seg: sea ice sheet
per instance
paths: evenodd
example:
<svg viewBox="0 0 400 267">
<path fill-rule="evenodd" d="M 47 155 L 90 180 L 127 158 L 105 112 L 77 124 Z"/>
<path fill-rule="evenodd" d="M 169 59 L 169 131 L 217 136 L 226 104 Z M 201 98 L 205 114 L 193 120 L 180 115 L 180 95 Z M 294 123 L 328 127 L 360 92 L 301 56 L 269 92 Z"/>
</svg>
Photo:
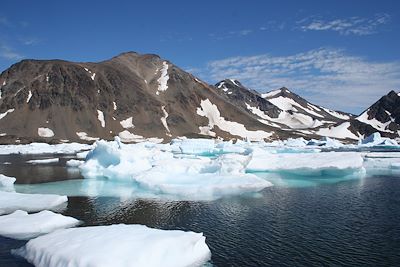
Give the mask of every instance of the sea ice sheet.
<svg viewBox="0 0 400 267">
<path fill-rule="evenodd" d="M 211 252 L 205 242 L 205 238 L 202 233 L 187 232 L 176 230 L 162 230 L 150 228 L 142 225 L 129 225 L 119 224 L 119 225 L 85 227 L 72 228 L 61 230 L 30 240 L 23 248 L 13 251 L 13 253 L 22 256 L 37 267 L 67 266 L 72 267 L 116 267 L 143 266 L 147 267 L 160 266 L 167 267 L 200 266 L 210 259 Z"/>
<path fill-rule="evenodd" d="M 45 210 L 38 213 L 30 214 L 24 211 L 18 210 L 11 214 L 7 215 L 0 216 L 0 236 L 3 236 L 15 239 L 22 240 L 26 240 L 37 237 L 41 235 L 49 233 L 59 229 L 63 229 L 73 227 L 78 225 L 80 221 L 74 218 L 65 216 Z"/>
<path fill-rule="evenodd" d="M 65 196 L 56 195 L 34 194 L 26 194 L 11 192 L 6 192 L 0 191 L 0 215 L 7 214 L 11 213 L 17 210 L 23 210 L 29 212 L 35 212 L 44 210 L 48 209 L 52 210 L 56 210 L 63 206 L 69 199 Z"/>
</svg>

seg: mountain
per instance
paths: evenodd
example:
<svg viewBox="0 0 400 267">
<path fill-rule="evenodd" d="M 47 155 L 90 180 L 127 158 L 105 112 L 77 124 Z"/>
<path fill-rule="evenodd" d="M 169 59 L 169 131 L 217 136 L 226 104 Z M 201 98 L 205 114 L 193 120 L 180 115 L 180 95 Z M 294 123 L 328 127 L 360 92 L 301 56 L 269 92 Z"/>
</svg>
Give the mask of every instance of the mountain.
<svg viewBox="0 0 400 267">
<path fill-rule="evenodd" d="M 108 60 L 96 63 L 71 62 L 60 60 L 24 60 L 14 65 L 0 74 L 0 143 L 43 141 L 47 142 L 92 141 L 98 138 L 111 139 L 117 134 L 125 141 L 133 141 L 148 137 L 154 137 L 168 140 L 174 137 L 183 136 L 193 137 L 204 136 L 227 138 L 249 138 L 255 140 L 280 137 L 287 138 L 290 134 L 262 123 L 241 108 L 228 101 L 218 90 L 156 55 L 141 55 L 134 52 L 127 52 Z"/>
<path fill-rule="evenodd" d="M 60 60 L 24 60 L 15 64 L 0 74 L 0 143 L 25 143 L 36 141 L 52 143 L 77 141 L 82 142 L 91 142 L 97 139 L 113 139 L 115 135 L 127 142 L 143 140 L 145 138 L 156 138 L 166 141 L 179 136 L 229 139 L 234 138 L 256 140 L 286 139 L 292 137 L 318 138 L 326 136 L 349 140 L 354 140 L 379 130 L 383 136 L 398 137 L 399 131 L 399 95 L 393 92 L 383 97 L 359 116 L 332 110 L 313 104 L 284 87 L 265 94 L 247 88 L 235 79 L 226 79 L 213 86 L 208 84 L 156 55 L 127 52 L 102 62 L 71 62 Z"/>
<path fill-rule="evenodd" d="M 310 138 L 318 138 L 325 136 L 347 140 L 357 140 L 378 131 L 384 136 L 394 138 L 399 137 L 400 133 L 400 95 L 392 91 L 383 97 L 364 112 L 358 116 L 338 111 L 333 110 L 313 104 L 284 87 L 264 94 L 261 94 L 242 85 L 239 81 L 231 79 L 227 79 L 217 83 L 214 87 L 227 97 L 229 101 L 253 114 L 258 117 L 258 120 L 264 124 Z"/>
</svg>

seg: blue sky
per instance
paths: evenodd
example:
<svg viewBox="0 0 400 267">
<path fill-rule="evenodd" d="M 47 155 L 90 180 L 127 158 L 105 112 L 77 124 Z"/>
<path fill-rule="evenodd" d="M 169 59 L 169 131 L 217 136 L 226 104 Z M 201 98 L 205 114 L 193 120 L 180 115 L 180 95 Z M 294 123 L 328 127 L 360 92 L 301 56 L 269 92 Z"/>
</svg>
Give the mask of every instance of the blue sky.
<svg viewBox="0 0 400 267">
<path fill-rule="evenodd" d="M 315 103 L 350 112 L 358 113 L 390 90 L 400 91 L 400 1 L 394 1 L 232 1 L 148 1 L 140 3 L 132 1 L 30 1 L 14 0 L 3 3 L 0 12 L 0 71 L 4 70 L 14 63 L 24 58 L 47 59 L 57 58 L 75 61 L 101 61 L 125 51 L 136 51 L 142 53 L 154 53 L 191 72 L 210 83 L 215 83 L 224 78 L 237 78 L 245 85 L 262 92 L 285 86 Z"/>
</svg>

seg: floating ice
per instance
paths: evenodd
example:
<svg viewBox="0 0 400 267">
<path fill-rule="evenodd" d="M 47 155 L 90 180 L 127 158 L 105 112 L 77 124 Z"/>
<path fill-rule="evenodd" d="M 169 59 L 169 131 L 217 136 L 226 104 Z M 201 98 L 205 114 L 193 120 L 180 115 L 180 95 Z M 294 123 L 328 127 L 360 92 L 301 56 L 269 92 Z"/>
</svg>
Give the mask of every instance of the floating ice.
<svg viewBox="0 0 400 267">
<path fill-rule="evenodd" d="M 215 160 L 207 158 L 197 158 L 191 159 L 187 158 L 181 159 L 171 159 L 160 162 L 150 170 L 142 173 L 134 177 L 134 180 L 142 187 L 147 189 L 152 192 L 174 196 L 180 199 L 209 200 L 220 198 L 225 196 L 242 194 L 261 191 L 263 189 L 272 185 L 271 183 L 252 174 L 245 174 L 245 168 L 249 160 L 249 156 L 244 156 L 232 154 L 227 154 L 219 157 Z"/>
<path fill-rule="evenodd" d="M 105 177 L 118 180 L 132 180 L 132 176 L 143 171 L 151 168 L 152 166 L 148 158 L 151 156 L 149 150 L 140 145 L 134 145 L 121 149 L 119 142 L 114 142 L 98 141 L 92 151 L 90 151 L 86 157 L 86 162 L 80 166 L 82 173 L 85 178 L 90 178 Z"/>
<path fill-rule="evenodd" d="M 318 146 L 331 147 L 335 148 L 336 147 L 342 147 L 343 145 L 341 142 L 335 139 L 327 137 L 322 137 L 321 140 L 317 140 L 313 139 L 309 141 L 308 140 L 307 146 Z"/>
<path fill-rule="evenodd" d="M 44 164 L 55 163 L 59 162 L 59 158 L 51 158 L 47 159 L 40 159 L 32 160 L 28 160 L 27 163 L 34 164 Z"/>
<path fill-rule="evenodd" d="M 59 229 L 63 229 L 72 227 L 76 226 L 80 223 L 77 219 L 59 214 L 54 213 L 50 211 L 45 210 L 38 213 L 33 214 L 29 214 L 25 211 L 17 210 L 11 214 L 7 215 L 0 216 L 0 236 L 3 236 L 15 239 L 22 240 L 26 240 L 37 237 L 41 235 L 49 233 Z"/>
<path fill-rule="evenodd" d="M 9 191 L 13 192 L 14 190 L 14 184 L 16 180 L 16 178 L 3 175 L 4 174 L 0 174 L 0 190 L 5 191 Z"/>
<path fill-rule="evenodd" d="M 398 146 L 398 144 L 395 140 L 388 138 L 381 137 L 380 133 L 379 132 L 375 132 L 361 141 L 361 145 L 364 146 Z"/>
<path fill-rule="evenodd" d="M 43 266 L 50 267 L 56 266 L 103 267 L 133 266 L 137 267 L 144 266 L 148 267 L 157 266 L 171 267 L 190 266 L 200 266 L 210 259 L 211 252 L 205 242 L 205 238 L 202 233 L 186 232 L 175 230 L 162 230 L 150 228 L 142 225 L 120 225 L 83 227 L 60 230 L 31 240 L 22 248 L 12 252 L 24 257 L 31 263 L 39 267 Z"/>
<path fill-rule="evenodd" d="M 66 166 L 71 167 L 79 167 L 82 163 L 83 165 L 84 161 L 72 159 L 70 161 L 69 159 L 66 163 Z"/>
<path fill-rule="evenodd" d="M 199 154 L 197 155 L 206 154 L 212 154 L 214 151 L 215 145 L 215 141 L 212 139 L 184 139 L 182 140 L 174 140 L 173 143 L 178 144 L 179 148 L 182 153 L 189 154 Z"/>
<path fill-rule="evenodd" d="M 34 212 L 41 211 L 47 209 L 52 210 L 56 210 L 62 207 L 68 200 L 66 196 L 52 195 L 30 194 L 26 194 L 10 192 L 6 192 L 0 191 L 0 215 L 11 213 L 17 210 L 23 210 L 29 212 Z"/>
<path fill-rule="evenodd" d="M 0 145 L 0 155 L 17 154 L 75 154 L 75 153 L 83 150 L 87 150 L 93 147 L 90 145 L 75 143 L 61 144 L 51 145 L 44 143 L 30 143 L 32 144 L 20 145 Z"/>
<path fill-rule="evenodd" d="M 198 140 L 180 140 L 175 142 L 179 149 L 190 154 L 173 154 L 167 151 L 162 151 L 159 147 L 165 149 L 167 146 L 149 146 L 145 144 L 125 145 L 118 142 L 110 142 L 100 141 L 96 143 L 96 147 L 86 156 L 86 162 L 80 168 L 85 178 L 107 178 L 111 180 L 121 180 L 133 182 L 143 190 L 153 194 L 158 194 L 176 197 L 180 199 L 213 199 L 225 196 L 259 191 L 266 187 L 271 186 L 269 182 L 254 175 L 244 173 L 251 156 L 232 154 L 221 155 L 213 159 L 206 157 L 200 157 L 194 154 L 199 153 L 211 152 L 214 148 L 214 140 L 200 139 Z M 175 149 L 172 145 L 169 149 Z"/>
<path fill-rule="evenodd" d="M 247 171 L 263 171 L 276 172 L 278 171 L 292 173 L 300 175 L 315 175 L 344 174 L 361 170 L 363 166 L 363 159 L 360 153 L 354 152 L 331 152 L 309 153 L 290 153 L 274 154 L 261 149 L 255 149 L 253 152 L 253 156 L 247 167 Z"/>
</svg>

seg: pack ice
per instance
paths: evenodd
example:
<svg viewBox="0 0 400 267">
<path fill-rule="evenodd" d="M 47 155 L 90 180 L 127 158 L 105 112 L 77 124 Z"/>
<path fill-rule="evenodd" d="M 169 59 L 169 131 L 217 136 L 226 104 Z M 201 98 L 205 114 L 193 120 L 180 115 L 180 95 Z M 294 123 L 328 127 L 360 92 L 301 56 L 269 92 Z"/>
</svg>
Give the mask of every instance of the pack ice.
<svg viewBox="0 0 400 267">
<path fill-rule="evenodd" d="M 200 266 L 210 259 L 211 254 L 202 233 L 187 232 L 176 230 L 162 230 L 150 228 L 142 225 L 129 225 L 119 224 L 119 225 L 84 227 L 65 229 L 32 239 L 23 247 L 12 252 L 25 258 L 31 263 L 38 267 L 66 266 L 71 267 L 107 267 L 111 266 L 116 267 L 143 266 L 147 267 L 158 266 L 170 267 L 191 266 Z"/>
<path fill-rule="evenodd" d="M 0 216 L 0 235 L 3 236 L 15 239 L 26 240 L 61 229 L 73 227 L 79 224 L 78 220 L 74 218 L 65 216 L 58 214 L 46 210 L 38 213 L 33 214 L 29 214 L 25 211 L 17 210 L 11 214 L 7 215 Z"/>
<path fill-rule="evenodd" d="M 17 210 L 23 210 L 29 212 L 35 212 L 44 210 L 48 209 L 53 210 L 57 210 L 61 208 L 66 204 L 68 200 L 66 196 L 53 195 L 41 194 L 27 194 L 11 192 L 0 191 L 0 215 L 7 214 L 11 213 Z"/>
</svg>

